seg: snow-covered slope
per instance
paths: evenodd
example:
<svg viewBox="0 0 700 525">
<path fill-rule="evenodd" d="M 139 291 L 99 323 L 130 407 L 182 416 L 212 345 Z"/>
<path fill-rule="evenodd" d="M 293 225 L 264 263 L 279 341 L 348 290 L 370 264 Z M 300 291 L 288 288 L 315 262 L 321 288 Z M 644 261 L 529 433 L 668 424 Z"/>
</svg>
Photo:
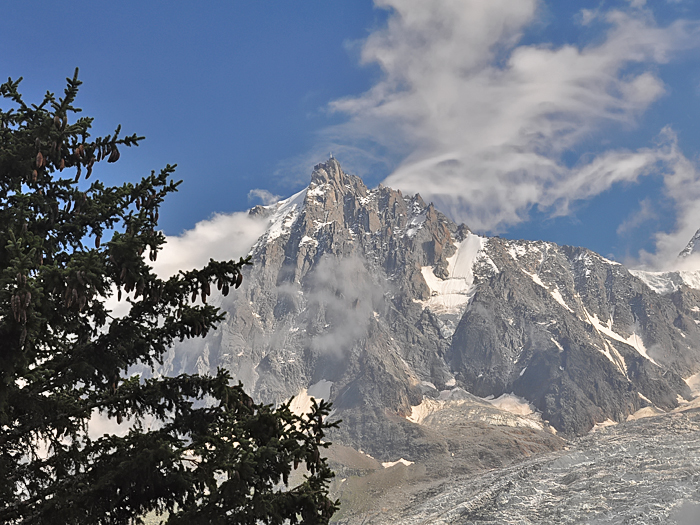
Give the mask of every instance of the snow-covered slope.
<svg viewBox="0 0 700 525">
<path fill-rule="evenodd" d="M 680 270 L 664 272 L 659 272 L 639 270 L 630 270 L 631 273 L 646 283 L 646 285 L 659 294 L 669 294 L 675 292 L 683 285 L 696 290 L 700 290 L 700 270 Z"/>
</svg>

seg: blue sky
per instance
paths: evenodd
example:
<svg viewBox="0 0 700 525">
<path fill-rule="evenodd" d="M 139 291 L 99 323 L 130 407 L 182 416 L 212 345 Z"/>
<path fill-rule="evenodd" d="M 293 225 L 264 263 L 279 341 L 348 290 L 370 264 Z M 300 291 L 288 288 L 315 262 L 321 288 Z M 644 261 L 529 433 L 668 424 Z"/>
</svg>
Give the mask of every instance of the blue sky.
<svg viewBox="0 0 700 525">
<path fill-rule="evenodd" d="M 95 120 L 97 134 L 110 133 L 116 125 L 147 137 L 139 148 L 124 152 L 119 164 L 103 168 L 102 177 L 114 181 L 137 178 L 168 163 L 178 163 L 177 176 L 186 182 L 161 212 L 161 223 L 168 236 L 178 235 L 217 214 L 234 214 L 260 202 L 258 189 L 286 197 L 306 185 L 313 166 L 333 152 L 346 170 L 361 176 L 370 187 L 382 182 L 436 202 L 441 209 L 479 232 L 586 246 L 611 258 L 651 266 L 665 265 L 700 226 L 698 154 L 700 146 L 700 4 L 694 0 L 637 0 L 561 2 L 529 0 L 416 0 L 271 2 L 78 2 L 66 3 L 31 1 L 0 3 L 0 77 L 24 77 L 22 89 L 28 101 L 37 101 L 47 89 L 60 92 L 76 66 L 84 83 L 78 103 Z"/>
</svg>

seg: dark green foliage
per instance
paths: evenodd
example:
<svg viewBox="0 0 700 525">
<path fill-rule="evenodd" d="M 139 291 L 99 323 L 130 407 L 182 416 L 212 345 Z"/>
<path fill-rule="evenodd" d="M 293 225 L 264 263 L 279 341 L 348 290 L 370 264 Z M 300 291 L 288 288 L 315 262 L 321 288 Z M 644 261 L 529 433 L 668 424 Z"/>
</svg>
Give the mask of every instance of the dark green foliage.
<svg viewBox="0 0 700 525">
<path fill-rule="evenodd" d="M 220 369 L 216 377 L 186 376 L 143 380 L 126 372 L 136 364 L 154 365 L 175 340 L 204 335 L 223 318 L 219 311 L 206 303 L 213 283 L 225 294 L 241 282 L 243 266 L 249 261 L 210 262 L 205 268 L 160 280 L 143 258 L 146 252 L 153 261 L 165 240 L 156 228 L 160 203 L 180 184 L 171 180 L 173 165 L 134 184 L 110 187 L 89 178 L 99 162 L 117 162 L 122 148 L 139 144 L 141 136 L 120 137 L 120 128 L 107 137 L 90 139 L 91 118 L 82 117 L 71 123 L 68 117 L 80 111 L 73 107 L 79 84 L 76 71 L 61 99 L 48 92 L 40 105 L 26 105 L 17 91 L 19 82 L 7 81 L 0 90 L 13 109 L 0 111 L 0 523 L 132 523 L 151 510 L 161 512 L 168 523 L 326 523 L 338 505 L 328 499 L 327 486 L 332 474 L 320 452 L 330 405 L 323 402 L 302 418 L 291 413 L 287 404 L 277 409 L 257 404 Z M 91 439 L 87 432 L 89 418 L 98 413 L 132 425 L 125 436 L 107 435 Z M 130 300 L 131 311 L 123 318 L 112 318 L 104 303 L 113 292 Z M 288 478 L 297 466 L 307 472 L 301 485 L 289 487 Z"/>
</svg>

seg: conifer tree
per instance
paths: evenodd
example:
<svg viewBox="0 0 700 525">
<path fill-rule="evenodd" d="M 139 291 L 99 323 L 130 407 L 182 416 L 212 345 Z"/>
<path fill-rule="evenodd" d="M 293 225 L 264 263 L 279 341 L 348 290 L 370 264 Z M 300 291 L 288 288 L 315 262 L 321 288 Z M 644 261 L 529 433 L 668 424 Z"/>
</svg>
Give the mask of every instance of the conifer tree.
<svg viewBox="0 0 700 525">
<path fill-rule="evenodd" d="M 77 69 L 60 99 L 48 92 L 39 105 L 26 104 L 18 91 L 19 81 L 9 80 L 0 87 L 6 109 L 0 107 L 0 524 L 135 524 L 147 513 L 157 511 L 168 524 L 327 523 L 338 504 L 329 499 L 327 487 L 332 474 L 321 454 L 329 405 L 321 401 L 307 416 L 295 416 L 286 404 L 278 408 L 255 403 L 221 368 L 215 376 L 186 375 L 145 379 L 128 375 L 135 365 L 155 366 L 174 340 L 206 335 L 224 316 L 206 301 L 215 285 L 224 296 L 240 285 L 247 260 L 210 263 L 200 270 L 185 272 L 165 280 L 158 278 L 144 258 L 155 260 L 166 238 L 157 230 L 158 210 L 165 197 L 178 188 L 170 165 L 132 185 L 106 186 L 93 175 L 100 164 L 117 162 L 123 149 L 140 144 L 142 137 L 121 135 L 119 126 L 111 136 L 91 138 L 91 117 L 74 118 L 79 111 L 74 105 L 80 83 Z M 130 430 L 122 435 L 91 436 L 87 423 L 97 416 L 112 418 Z M 129 314 L 115 319 L 104 303 L 114 293 L 131 304 Z M 295 487 L 288 480 L 297 467 L 306 473 Z"/>
</svg>

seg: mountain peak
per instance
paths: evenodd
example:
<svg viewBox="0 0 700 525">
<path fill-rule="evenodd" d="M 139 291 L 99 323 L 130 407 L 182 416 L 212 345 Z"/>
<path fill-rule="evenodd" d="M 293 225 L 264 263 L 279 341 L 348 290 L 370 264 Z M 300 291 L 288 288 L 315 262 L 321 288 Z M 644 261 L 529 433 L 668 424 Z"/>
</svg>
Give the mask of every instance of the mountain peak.
<svg viewBox="0 0 700 525">
<path fill-rule="evenodd" d="M 339 162 L 332 156 L 324 163 L 320 163 L 314 166 L 314 170 L 311 177 L 311 183 L 322 184 L 330 182 L 337 182 L 338 184 L 342 184 L 344 179 L 348 176 L 343 172 Z"/>
<path fill-rule="evenodd" d="M 699 228 L 683 250 L 679 253 L 678 257 L 686 257 L 696 252 L 695 247 L 696 249 L 696 244 L 700 239 L 700 230 Z"/>
</svg>

